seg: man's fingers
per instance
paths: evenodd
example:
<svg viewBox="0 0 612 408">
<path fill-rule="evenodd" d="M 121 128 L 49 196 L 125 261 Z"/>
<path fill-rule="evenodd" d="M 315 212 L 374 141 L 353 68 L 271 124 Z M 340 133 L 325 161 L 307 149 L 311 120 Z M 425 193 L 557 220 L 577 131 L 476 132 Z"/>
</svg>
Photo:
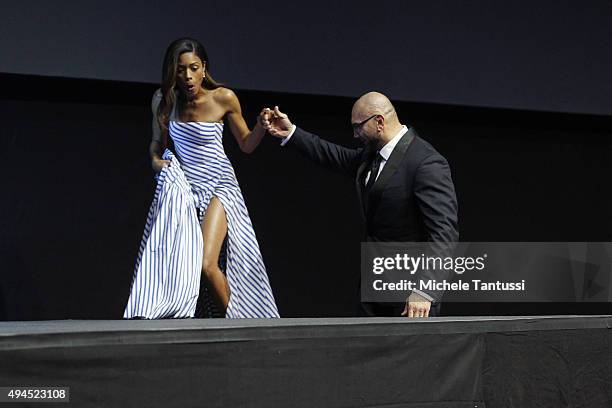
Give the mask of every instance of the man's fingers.
<svg viewBox="0 0 612 408">
<path fill-rule="evenodd" d="M 430 308 L 427 302 L 407 302 L 403 312 L 402 311 L 401 316 L 404 316 L 412 318 L 415 317 L 429 317 Z"/>
<path fill-rule="evenodd" d="M 421 317 L 427 317 L 429 316 L 429 312 L 430 308 L 429 308 L 427 303 L 426 303 L 422 306 L 421 311 Z"/>
<path fill-rule="evenodd" d="M 415 314 L 415 309 L 413 305 L 409 305 L 408 312 L 408 317 L 411 318 L 416 317 Z"/>
<path fill-rule="evenodd" d="M 287 116 L 280 111 L 278 106 L 275 106 L 274 109 L 274 113 L 277 117 L 281 118 L 285 118 Z"/>
</svg>

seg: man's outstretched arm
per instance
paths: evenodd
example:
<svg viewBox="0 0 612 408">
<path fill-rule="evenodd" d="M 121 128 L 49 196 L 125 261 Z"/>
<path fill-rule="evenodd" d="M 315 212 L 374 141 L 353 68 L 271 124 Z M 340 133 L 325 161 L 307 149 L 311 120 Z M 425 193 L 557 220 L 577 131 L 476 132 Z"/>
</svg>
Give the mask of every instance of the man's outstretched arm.
<svg viewBox="0 0 612 408">
<path fill-rule="evenodd" d="M 273 136 L 283 139 L 282 145 L 289 145 L 295 147 L 304 155 L 311 160 L 324 166 L 331 169 L 338 170 L 348 175 L 352 176 L 356 173 L 360 160 L 362 149 L 352 149 L 329 142 L 323 139 L 318 136 L 298 128 L 289 120 L 288 116 L 275 107 L 275 110 L 265 109 L 262 113 L 262 122 L 266 130 Z"/>
</svg>

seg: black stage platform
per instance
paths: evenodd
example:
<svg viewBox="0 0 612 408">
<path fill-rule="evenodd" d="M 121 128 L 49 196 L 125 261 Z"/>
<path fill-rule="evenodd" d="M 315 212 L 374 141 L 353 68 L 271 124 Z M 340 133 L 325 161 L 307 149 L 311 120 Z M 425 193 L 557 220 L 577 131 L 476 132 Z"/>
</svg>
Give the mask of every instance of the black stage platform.
<svg viewBox="0 0 612 408">
<path fill-rule="evenodd" d="M 20 404 L 15 406 L 140 407 L 310 407 L 460 408 L 505 407 L 612 407 L 612 316 L 558 316 L 554 317 L 501 317 L 408 319 L 396 318 L 236 320 L 88 321 L 0 322 L 0 387 L 19 386 L 70 386 L 70 403 Z"/>
</svg>

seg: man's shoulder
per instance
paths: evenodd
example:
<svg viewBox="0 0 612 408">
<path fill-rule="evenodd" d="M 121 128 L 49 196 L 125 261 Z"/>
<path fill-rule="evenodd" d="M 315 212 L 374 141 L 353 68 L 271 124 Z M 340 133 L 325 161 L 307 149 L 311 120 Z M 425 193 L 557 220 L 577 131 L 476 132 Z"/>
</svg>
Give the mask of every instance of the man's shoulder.
<svg viewBox="0 0 612 408">
<path fill-rule="evenodd" d="M 413 154 L 417 154 L 424 157 L 432 155 L 437 155 L 442 156 L 431 143 L 419 136 L 419 135 L 412 127 L 411 129 L 414 135 L 413 141 L 411 143 L 411 149 L 408 150 Z"/>
<path fill-rule="evenodd" d="M 429 142 L 421 137 L 414 131 L 414 138 L 409 149 L 407 150 L 406 155 L 407 163 L 413 163 L 409 167 L 415 170 L 423 166 L 433 163 L 442 163 L 446 164 L 448 163 L 445 157 Z"/>
</svg>

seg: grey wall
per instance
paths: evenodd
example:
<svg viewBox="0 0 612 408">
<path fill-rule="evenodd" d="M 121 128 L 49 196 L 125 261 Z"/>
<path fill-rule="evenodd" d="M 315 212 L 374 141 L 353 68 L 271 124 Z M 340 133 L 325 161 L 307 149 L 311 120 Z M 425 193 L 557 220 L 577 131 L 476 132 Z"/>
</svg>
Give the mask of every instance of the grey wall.
<svg viewBox="0 0 612 408">
<path fill-rule="evenodd" d="M 217 1 L 185 2 L 120 1 L 86 2 L 70 0 L 55 2 L 33 0 L 26 2 L 2 2 L 0 9 L 0 72 L 154 83 L 158 81 L 162 56 L 166 46 L 174 38 L 187 35 L 200 39 L 208 48 L 214 75 L 234 88 L 346 96 L 356 96 L 370 89 L 382 90 L 396 100 L 612 115 L 612 84 L 608 76 L 612 69 L 612 3 L 608 1 L 568 2 L 426 1 L 336 2 L 332 1 L 286 2 L 239 2 Z"/>
</svg>

